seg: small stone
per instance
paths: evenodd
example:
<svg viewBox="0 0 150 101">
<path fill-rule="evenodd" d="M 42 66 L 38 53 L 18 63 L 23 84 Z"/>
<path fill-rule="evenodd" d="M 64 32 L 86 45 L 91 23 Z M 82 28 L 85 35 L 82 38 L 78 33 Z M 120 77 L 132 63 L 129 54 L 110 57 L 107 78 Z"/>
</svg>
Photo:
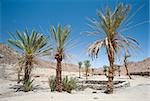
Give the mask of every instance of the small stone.
<svg viewBox="0 0 150 101">
<path fill-rule="evenodd" d="M 98 93 L 95 91 L 91 92 L 94 93 Z"/>
<path fill-rule="evenodd" d="M 98 97 L 94 97 L 93 99 L 98 99 Z"/>
</svg>

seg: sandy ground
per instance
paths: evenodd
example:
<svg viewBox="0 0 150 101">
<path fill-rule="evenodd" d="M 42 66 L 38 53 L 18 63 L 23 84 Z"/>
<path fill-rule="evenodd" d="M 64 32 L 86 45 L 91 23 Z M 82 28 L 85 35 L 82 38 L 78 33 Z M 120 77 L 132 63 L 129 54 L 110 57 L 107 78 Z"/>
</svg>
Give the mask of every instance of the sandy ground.
<svg viewBox="0 0 150 101">
<path fill-rule="evenodd" d="M 65 92 L 60 93 L 56 92 L 50 92 L 47 81 L 49 76 L 51 75 L 55 75 L 55 70 L 53 70 L 45 68 L 35 68 L 33 74 L 33 78 L 35 79 L 34 83 L 37 87 L 38 88 L 34 91 L 28 92 L 27 93 L 21 92 L 15 92 L 15 89 L 13 88 L 17 87 L 15 69 L 12 69 L 12 66 L 6 66 L 5 70 L 1 65 L 0 70 L 2 75 L 0 75 L 0 101 L 149 101 L 150 97 L 150 77 L 146 77 L 134 76 L 132 80 L 128 79 L 128 77 L 126 76 L 117 77 L 116 75 L 115 80 L 124 80 L 128 82 L 130 82 L 130 87 L 124 88 L 115 89 L 114 92 L 114 94 L 104 94 L 103 91 L 99 90 L 91 90 L 93 89 L 88 88 L 83 91 L 73 91 L 72 94 L 69 94 Z M 89 79 L 96 80 L 106 80 L 108 79 L 104 76 L 91 76 L 93 77 L 89 77 Z M 64 72 L 63 71 L 63 75 L 76 76 L 78 75 L 78 73 Z M 36 77 L 37 75 L 41 77 Z M 93 91 L 97 92 L 95 93 L 93 93 Z"/>
</svg>

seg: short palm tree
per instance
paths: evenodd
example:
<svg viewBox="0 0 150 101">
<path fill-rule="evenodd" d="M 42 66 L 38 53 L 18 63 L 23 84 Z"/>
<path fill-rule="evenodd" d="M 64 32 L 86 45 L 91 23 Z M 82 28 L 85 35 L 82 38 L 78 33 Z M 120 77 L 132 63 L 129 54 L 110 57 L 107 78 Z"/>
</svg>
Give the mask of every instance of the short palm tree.
<svg viewBox="0 0 150 101">
<path fill-rule="evenodd" d="M 93 77 L 94 74 L 94 70 L 96 69 L 92 68 L 91 70 L 92 74 Z"/>
<path fill-rule="evenodd" d="M 79 79 L 81 76 L 81 72 L 82 62 L 80 62 L 82 61 L 78 62 L 79 68 Z"/>
<path fill-rule="evenodd" d="M 31 77 L 31 73 L 33 66 L 35 57 L 49 55 L 52 49 L 51 50 L 49 43 L 48 45 L 49 37 L 43 37 L 45 36 L 35 31 L 32 31 L 30 35 L 28 31 L 26 28 L 25 32 L 22 32 L 16 31 L 16 34 L 10 34 L 12 35 L 12 39 L 9 39 L 8 42 L 12 45 L 19 49 L 19 51 L 21 54 L 21 56 L 19 60 L 19 64 L 21 64 L 19 70 L 18 74 L 18 78 L 20 78 L 19 75 L 22 70 L 23 68 L 24 70 L 24 76 L 23 80 L 25 84 L 25 82 L 30 82 Z M 20 82 L 19 80 L 18 82 Z"/>
<path fill-rule="evenodd" d="M 120 77 L 121 67 L 120 66 L 116 66 L 119 68 L 117 68 L 118 72 L 118 76 Z"/>
<path fill-rule="evenodd" d="M 113 12 L 112 11 L 109 7 L 107 7 L 105 12 L 104 15 L 101 11 L 97 11 L 97 15 L 99 20 L 98 21 L 89 19 L 91 23 L 90 26 L 96 31 L 92 32 L 86 32 L 89 34 L 104 34 L 104 38 L 95 42 L 89 46 L 88 51 L 89 55 L 93 58 L 97 58 L 100 48 L 105 47 L 107 53 L 110 66 L 109 65 L 108 76 L 108 80 L 106 93 L 113 93 L 113 87 L 114 69 L 114 64 L 115 56 L 116 54 L 119 58 L 120 52 L 120 50 L 123 49 L 125 53 L 126 52 L 129 52 L 129 48 L 135 48 L 133 44 L 138 44 L 136 40 L 128 36 L 126 37 L 122 36 L 122 33 L 117 30 L 122 26 L 122 24 L 127 16 L 130 10 L 130 5 L 126 4 L 127 5 L 119 4 L 118 4 Z"/>
<path fill-rule="evenodd" d="M 89 60 L 85 60 L 84 63 L 85 69 L 86 81 L 88 79 L 88 75 L 89 69 L 91 65 Z"/>
<path fill-rule="evenodd" d="M 126 54 L 125 53 L 124 60 L 124 65 L 126 69 L 126 73 L 129 77 L 131 80 L 132 78 L 130 75 L 127 64 L 127 59 L 131 56 Z"/>
<path fill-rule="evenodd" d="M 105 65 L 104 64 L 103 69 L 104 74 L 107 78 L 107 72 L 109 67 Z"/>
<path fill-rule="evenodd" d="M 61 66 L 62 61 L 65 57 L 66 54 L 65 53 L 66 47 L 65 47 L 67 39 L 68 39 L 69 35 L 71 30 L 69 26 L 65 26 L 63 29 L 60 24 L 59 26 L 58 24 L 57 32 L 54 26 L 52 26 L 50 27 L 50 31 L 52 35 L 54 46 L 54 56 L 57 62 L 56 73 L 56 86 L 55 90 L 59 92 L 63 91 L 62 90 L 62 64 Z"/>
</svg>

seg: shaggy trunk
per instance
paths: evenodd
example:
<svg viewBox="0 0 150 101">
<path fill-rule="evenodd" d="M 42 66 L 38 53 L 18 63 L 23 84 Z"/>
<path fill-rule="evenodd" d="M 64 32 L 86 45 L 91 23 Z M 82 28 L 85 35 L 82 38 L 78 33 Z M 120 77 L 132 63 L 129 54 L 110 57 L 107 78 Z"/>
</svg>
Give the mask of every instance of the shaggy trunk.
<svg viewBox="0 0 150 101">
<path fill-rule="evenodd" d="M 112 94 L 113 92 L 113 85 L 114 71 L 114 51 L 112 47 L 111 42 L 109 42 L 109 49 L 107 49 L 108 57 L 110 66 L 108 70 L 108 77 L 107 75 L 108 79 L 107 86 L 107 90 L 105 92 L 109 94 Z"/>
<path fill-rule="evenodd" d="M 132 79 L 128 70 L 127 64 L 125 59 L 124 62 L 126 70 L 126 75 L 128 75 L 130 79 Z"/>
<path fill-rule="evenodd" d="M 61 92 L 62 92 L 62 79 L 61 72 L 62 74 L 61 62 L 62 60 L 61 59 L 57 59 L 57 63 L 56 74 L 56 91 Z"/>
<path fill-rule="evenodd" d="M 88 71 L 87 68 L 85 74 L 86 72 L 85 76 L 86 74 L 86 81 L 88 78 Z"/>
<path fill-rule="evenodd" d="M 24 82 L 31 80 L 30 79 L 31 72 L 32 68 L 32 58 L 33 60 L 32 56 L 27 56 L 26 58 L 25 69 L 24 74 L 25 72 L 24 77 Z"/>
</svg>

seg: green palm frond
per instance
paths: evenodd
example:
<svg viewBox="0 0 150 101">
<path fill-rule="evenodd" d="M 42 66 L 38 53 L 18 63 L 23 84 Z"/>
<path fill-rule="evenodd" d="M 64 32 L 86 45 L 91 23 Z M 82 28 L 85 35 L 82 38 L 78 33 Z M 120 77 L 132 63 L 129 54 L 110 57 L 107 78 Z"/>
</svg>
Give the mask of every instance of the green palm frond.
<svg viewBox="0 0 150 101">
<path fill-rule="evenodd" d="M 121 50 L 123 49 L 125 53 L 129 53 L 129 50 L 138 48 L 139 44 L 134 38 L 130 37 L 129 36 L 125 37 L 121 35 L 122 33 L 117 32 L 120 27 L 121 27 L 123 23 L 126 19 L 131 8 L 130 5 L 124 5 L 120 3 L 121 4 L 118 4 L 113 12 L 112 11 L 109 7 L 106 8 L 105 13 L 100 12 L 102 11 L 97 11 L 98 21 L 94 20 L 88 19 L 90 21 L 91 25 L 88 25 L 95 31 L 91 32 L 88 32 L 88 34 L 96 34 L 101 33 L 105 34 L 105 38 L 101 40 L 99 40 L 90 45 L 89 49 L 88 47 L 88 52 L 91 57 L 93 58 L 97 57 L 98 54 L 100 49 L 103 45 L 106 48 L 108 55 L 110 50 L 114 51 L 117 56 L 119 57 Z"/>
<path fill-rule="evenodd" d="M 55 49 L 57 52 L 62 54 L 62 56 L 66 54 L 64 53 L 65 47 L 65 45 L 67 40 L 69 36 L 69 34 L 71 30 L 69 26 L 65 26 L 63 29 L 61 26 L 62 25 L 58 25 L 57 31 L 54 26 L 52 26 L 50 27 L 50 31 L 52 35 L 52 37 L 54 41 L 54 45 L 56 49 Z"/>
<path fill-rule="evenodd" d="M 23 52 L 21 53 L 27 54 L 25 55 L 30 55 L 34 56 L 35 54 L 35 56 L 44 54 L 44 52 L 48 52 L 50 55 L 50 51 L 52 48 L 51 49 L 50 45 L 48 45 L 49 39 L 49 37 L 45 37 L 41 34 L 35 31 L 32 31 L 30 35 L 29 34 L 28 30 L 26 28 L 25 32 L 22 33 L 18 31 L 17 30 L 15 35 L 14 33 L 13 35 L 15 39 L 9 39 L 8 41 L 11 45 L 15 46 Z M 44 47 L 48 46 L 47 48 Z"/>
</svg>

